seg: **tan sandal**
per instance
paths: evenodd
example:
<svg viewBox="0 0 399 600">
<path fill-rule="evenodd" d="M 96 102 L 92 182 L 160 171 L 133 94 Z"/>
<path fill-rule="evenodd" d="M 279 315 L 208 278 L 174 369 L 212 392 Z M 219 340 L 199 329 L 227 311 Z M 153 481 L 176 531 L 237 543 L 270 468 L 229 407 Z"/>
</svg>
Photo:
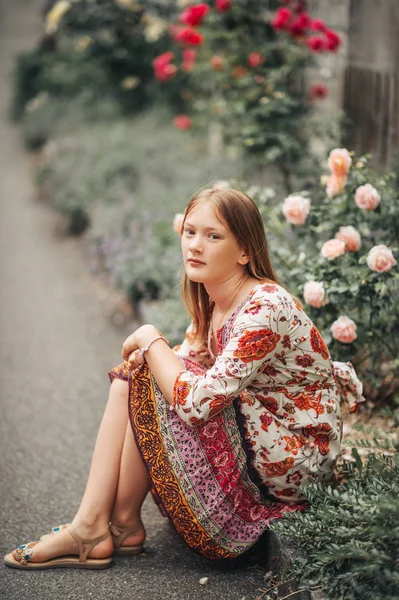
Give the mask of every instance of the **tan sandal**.
<svg viewBox="0 0 399 600">
<path fill-rule="evenodd" d="M 143 545 L 129 546 L 121 546 L 121 543 L 130 535 L 137 532 L 139 528 L 137 525 L 131 526 L 117 526 L 113 524 L 110 524 L 110 529 L 114 544 L 114 555 L 119 556 L 135 555 L 143 553 L 144 551 Z"/>
<path fill-rule="evenodd" d="M 78 544 L 79 552 L 79 556 L 75 555 L 66 555 L 52 558 L 44 562 L 29 562 L 34 552 L 34 547 L 38 542 L 30 542 L 22 545 L 4 557 L 4 563 L 10 567 L 22 569 L 39 569 L 62 568 L 104 569 L 112 565 L 112 556 L 100 559 L 88 558 L 90 551 L 100 542 L 112 536 L 109 531 L 93 539 L 87 539 L 83 538 L 68 526 L 67 528 L 70 534 Z"/>
<path fill-rule="evenodd" d="M 110 523 L 110 530 L 114 545 L 114 555 L 119 556 L 137 555 L 143 553 L 144 551 L 143 545 L 131 546 L 125 546 L 121 547 L 121 543 L 130 535 L 136 532 L 138 529 L 137 525 L 131 526 L 117 526 Z M 51 528 L 51 532 L 40 537 L 40 541 L 46 538 L 50 535 L 55 535 L 69 526 L 69 524 L 62 524 Z"/>
</svg>

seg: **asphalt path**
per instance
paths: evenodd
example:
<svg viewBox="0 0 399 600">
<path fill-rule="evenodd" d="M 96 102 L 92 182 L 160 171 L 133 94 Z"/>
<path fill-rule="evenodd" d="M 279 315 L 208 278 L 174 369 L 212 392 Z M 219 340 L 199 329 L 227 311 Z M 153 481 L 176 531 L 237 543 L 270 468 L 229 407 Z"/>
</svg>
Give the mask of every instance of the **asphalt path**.
<svg viewBox="0 0 399 600">
<path fill-rule="evenodd" d="M 112 324 L 99 301 L 79 244 L 76 240 L 63 238 L 57 233 L 59 217 L 36 198 L 32 160 L 23 149 L 18 129 L 9 122 L 8 109 L 11 90 L 11 72 L 16 53 L 31 48 L 41 29 L 40 12 L 43 3 L 38 0 L 0 0 L 0 481 L 0 541 L 2 556 L 23 542 L 37 539 L 52 526 L 68 521 L 75 513 L 84 489 L 97 432 L 108 393 L 107 371 L 120 360 L 121 343 L 128 332 Z M 262 586 L 264 573 L 262 568 L 256 566 L 256 555 L 244 561 L 218 564 L 196 555 L 187 548 L 168 521 L 160 515 L 152 500 L 148 498 L 143 512 L 148 534 L 146 556 L 116 558 L 112 567 L 104 571 L 54 570 L 32 572 L 15 570 L 0 565 L 0 596 L 1 600 L 94 599 L 175 600 L 202 599 L 255 600 Z M 198 581 L 208 576 L 208 585 L 202 586 Z"/>
</svg>

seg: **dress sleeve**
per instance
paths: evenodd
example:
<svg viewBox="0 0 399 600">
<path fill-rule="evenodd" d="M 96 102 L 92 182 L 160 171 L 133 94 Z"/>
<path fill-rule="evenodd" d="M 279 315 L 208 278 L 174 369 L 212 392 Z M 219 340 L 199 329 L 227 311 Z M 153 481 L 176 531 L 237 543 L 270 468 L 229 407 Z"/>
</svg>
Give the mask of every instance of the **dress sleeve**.
<svg viewBox="0 0 399 600">
<path fill-rule="evenodd" d="M 197 363 L 206 368 L 212 365 L 214 361 L 208 350 L 205 346 L 199 346 L 195 343 L 195 339 L 193 333 L 193 325 L 191 322 L 185 334 L 185 337 L 181 345 L 176 346 L 172 349 L 177 356 L 182 359 L 185 358 Z"/>
<path fill-rule="evenodd" d="M 255 295 L 245 306 L 236 319 L 230 339 L 222 353 L 217 357 L 213 367 L 208 370 L 205 375 L 197 375 L 189 371 L 180 372 L 175 381 L 174 389 L 173 408 L 183 421 L 192 426 L 198 426 L 232 403 L 235 399 L 261 371 L 265 363 L 273 360 L 276 353 L 281 352 L 283 339 L 288 332 L 288 325 L 290 310 L 289 305 L 272 301 L 264 295 Z"/>
</svg>

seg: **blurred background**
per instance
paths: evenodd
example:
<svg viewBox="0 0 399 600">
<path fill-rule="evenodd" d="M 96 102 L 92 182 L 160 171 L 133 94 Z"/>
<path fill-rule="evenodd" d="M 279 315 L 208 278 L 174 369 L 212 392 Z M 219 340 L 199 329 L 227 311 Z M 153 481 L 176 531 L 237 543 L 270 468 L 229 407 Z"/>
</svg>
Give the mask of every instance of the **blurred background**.
<svg viewBox="0 0 399 600">
<path fill-rule="evenodd" d="M 18 55 L 13 68 L 13 89 L 10 113 L 22 132 L 24 143 L 33 158 L 38 195 L 64 215 L 64 234 L 80 237 L 91 273 L 106 287 L 121 291 L 113 318 L 118 322 L 153 322 L 176 344 L 181 338 L 188 323 L 179 299 L 180 259 L 178 217 L 191 195 L 205 185 L 231 185 L 246 191 L 256 200 L 264 217 L 274 262 L 284 283 L 303 298 L 336 357 L 355 362 L 364 375 L 370 401 L 393 401 L 397 388 L 397 303 L 393 303 L 398 281 L 395 257 L 398 243 L 397 173 L 399 120 L 398 43 L 399 4 L 391 0 L 378 6 L 371 0 L 306 1 L 302 0 L 215 0 L 210 3 L 120 0 L 60 0 L 41 3 L 39 38 L 28 51 Z M 304 296 L 306 284 L 317 282 L 323 300 Z M 328 239 L 340 239 L 336 250 L 329 253 Z M 341 325 L 349 327 L 350 335 L 340 335 Z M 383 264 L 377 268 L 376 261 L 382 252 Z"/>
</svg>

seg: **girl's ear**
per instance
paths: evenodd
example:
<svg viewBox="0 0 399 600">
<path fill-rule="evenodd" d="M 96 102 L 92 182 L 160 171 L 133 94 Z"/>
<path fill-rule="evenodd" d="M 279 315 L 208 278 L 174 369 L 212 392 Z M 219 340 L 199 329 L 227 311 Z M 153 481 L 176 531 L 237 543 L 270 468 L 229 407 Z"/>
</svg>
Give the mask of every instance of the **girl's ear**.
<svg viewBox="0 0 399 600">
<path fill-rule="evenodd" d="M 244 249 L 238 261 L 239 264 L 244 265 L 248 264 L 249 260 L 248 250 Z"/>
</svg>

